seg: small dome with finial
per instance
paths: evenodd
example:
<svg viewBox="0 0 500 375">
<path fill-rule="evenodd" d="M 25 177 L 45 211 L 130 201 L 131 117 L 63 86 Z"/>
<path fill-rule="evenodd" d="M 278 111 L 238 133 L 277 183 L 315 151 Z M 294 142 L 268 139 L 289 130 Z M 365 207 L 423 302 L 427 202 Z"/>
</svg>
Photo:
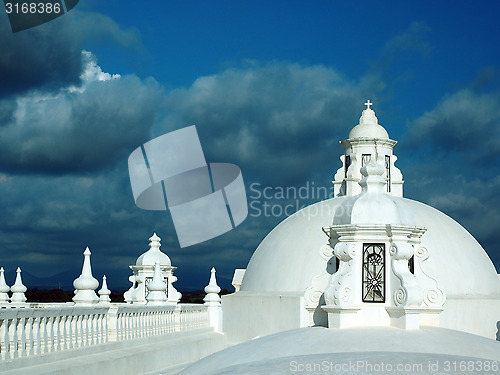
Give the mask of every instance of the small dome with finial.
<svg viewBox="0 0 500 375">
<path fill-rule="evenodd" d="M 378 124 L 378 120 L 374 111 L 369 107 L 374 104 L 369 100 L 364 104 L 368 107 L 362 112 L 362 116 L 360 117 L 359 124 L 353 128 L 349 134 L 349 139 L 369 138 L 370 139 L 389 139 L 388 133 L 382 126 Z"/>
<path fill-rule="evenodd" d="M 136 262 L 136 266 L 154 266 L 157 259 L 161 266 L 171 266 L 171 261 L 169 257 L 164 253 L 160 250 L 161 242 L 160 244 L 161 238 L 154 233 L 149 239 L 149 250 L 139 256 Z"/>
</svg>

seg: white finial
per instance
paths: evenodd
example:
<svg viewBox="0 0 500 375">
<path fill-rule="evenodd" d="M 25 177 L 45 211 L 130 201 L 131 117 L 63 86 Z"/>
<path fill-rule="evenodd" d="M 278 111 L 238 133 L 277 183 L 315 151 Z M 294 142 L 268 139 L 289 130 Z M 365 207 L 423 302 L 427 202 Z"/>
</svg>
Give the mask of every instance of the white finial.
<svg viewBox="0 0 500 375">
<path fill-rule="evenodd" d="M 362 192 L 377 193 L 385 193 L 385 187 L 386 183 L 385 179 L 383 175 L 385 171 L 383 167 L 379 164 L 376 161 L 372 156 L 368 163 L 363 166 L 360 170 L 363 177 L 359 183 L 362 188 Z"/>
<path fill-rule="evenodd" d="M 204 299 L 205 305 L 210 306 L 219 306 L 220 304 L 221 299 L 218 293 L 222 290 L 220 288 L 217 284 L 216 277 L 216 272 L 215 268 L 211 268 L 211 275 L 209 283 L 205 288 L 204 290 L 206 294 L 205 298 Z"/>
<path fill-rule="evenodd" d="M 100 299 L 99 304 L 109 304 L 111 300 L 110 301 L 110 297 L 111 291 L 108 289 L 106 280 L 106 276 L 104 275 L 103 277 L 102 286 L 100 290 L 98 292 Z"/>
<path fill-rule="evenodd" d="M 0 269 L 0 305 L 9 303 L 9 298 L 8 293 L 10 290 L 10 288 L 6 283 L 4 275 L 4 270 L 2 266 Z"/>
<path fill-rule="evenodd" d="M 369 101 L 371 100 L 367 100 L 367 102 L 363 104 L 367 106 L 367 109 L 371 109 L 370 106 L 374 104 Z"/>
<path fill-rule="evenodd" d="M 16 279 L 14 284 L 10 289 L 13 293 L 11 299 L 12 305 L 17 306 L 22 306 L 26 305 L 26 298 L 24 294 L 27 290 L 26 286 L 23 285 L 21 275 L 21 269 L 18 267 L 16 271 L 17 275 L 16 274 Z"/>
<path fill-rule="evenodd" d="M 167 301 L 167 296 L 165 292 L 167 288 L 167 286 L 163 281 L 160 264 L 158 259 L 156 259 L 154 270 L 153 280 L 148 283 L 147 288 L 150 291 L 146 297 L 147 303 L 149 305 L 164 305 Z"/>
<path fill-rule="evenodd" d="M 83 253 L 84 257 L 84 261 L 81 274 L 78 278 L 74 280 L 73 285 L 75 288 L 75 295 L 72 300 L 77 304 L 84 304 L 88 305 L 97 303 L 99 300 L 95 292 L 99 285 L 98 280 L 93 277 L 92 274 L 90 258 L 91 253 L 89 248 L 87 247 Z"/>
<path fill-rule="evenodd" d="M 150 243 L 149 244 L 150 249 L 152 249 L 159 250 L 161 243 L 160 244 L 161 239 L 160 237 L 155 234 L 157 233 L 153 233 L 153 234 L 149 239 Z"/>
</svg>

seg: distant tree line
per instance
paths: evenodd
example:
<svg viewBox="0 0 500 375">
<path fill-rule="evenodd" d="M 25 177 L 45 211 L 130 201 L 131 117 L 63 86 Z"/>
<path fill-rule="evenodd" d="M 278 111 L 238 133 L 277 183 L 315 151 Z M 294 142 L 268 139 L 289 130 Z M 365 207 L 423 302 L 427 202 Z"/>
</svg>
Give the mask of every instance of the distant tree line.
<svg viewBox="0 0 500 375">
<path fill-rule="evenodd" d="M 24 294 L 27 298 L 27 302 L 71 302 L 74 295 L 74 291 L 67 291 L 57 288 L 48 290 L 46 289 L 35 289 L 30 289 Z M 203 303 L 203 299 L 206 293 L 202 290 L 197 290 L 195 291 L 182 291 L 181 303 L 188 303 L 199 304 Z M 126 291 L 119 291 L 117 292 L 112 292 L 110 296 L 112 302 L 124 302 L 123 293 Z M 220 295 L 224 295 L 233 293 L 225 288 L 221 291 Z"/>
</svg>

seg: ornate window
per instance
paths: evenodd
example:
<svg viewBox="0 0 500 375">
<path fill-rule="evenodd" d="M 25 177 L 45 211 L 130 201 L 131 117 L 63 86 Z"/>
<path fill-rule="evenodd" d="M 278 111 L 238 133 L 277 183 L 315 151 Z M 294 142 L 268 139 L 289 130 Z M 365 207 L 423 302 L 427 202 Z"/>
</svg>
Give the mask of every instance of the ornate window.
<svg viewBox="0 0 500 375">
<path fill-rule="evenodd" d="M 363 244 L 363 258 L 362 281 L 362 302 L 385 302 L 385 244 L 375 244 Z"/>
<path fill-rule="evenodd" d="M 391 181 L 390 164 L 391 164 L 389 155 L 386 155 L 385 158 L 385 166 L 386 174 L 387 188 L 387 192 L 391 192 Z"/>
<path fill-rule="evenodd" d="M 368 164 L 369 161 L 371 157 L 371 154 L 362 154 L 362 163 L 361 167 L 362 167 L 367 164 Z"/>
<path fill-rule="evenodd" d="M 347 178 L 348 168 L 349 168 L 351 164 L 351 160 L 350 156 L 346 155 L 345 158 L 345 178 Z"/>
</svg>

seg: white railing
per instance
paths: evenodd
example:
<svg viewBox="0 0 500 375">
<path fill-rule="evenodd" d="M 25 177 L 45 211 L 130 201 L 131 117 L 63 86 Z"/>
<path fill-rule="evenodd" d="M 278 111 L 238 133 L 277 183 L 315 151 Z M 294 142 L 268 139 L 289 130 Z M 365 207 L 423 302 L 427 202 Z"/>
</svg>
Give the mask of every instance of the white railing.
<svg viewBox="0 0 500 375">
<path fill-rule="evenodd" d="M 209 323 L 207 308 L 203 305 L 187 304 L 172 306 L 155 306 L 133 305 L 126 305 L 118 306 L 114 312 L 111 308 L 109 315 L 112 321 L 116 321 L 116 326 L 110 325 L 110 340 L 124 340 L 193 329 L 204 327 L 208 327 Z"/>
<path fill-rule="evenodd" d="M 0 309 L 0 359 L 7 359 L 37 355 L 53 352 L 78 348 L 109 342 L 127 340 L 189 330 L 209 326 L 207 307 L 203 305 L 152 306 L 142 305 L 112 304 L 111 306 L 92 306 L 88 307 L 72 306 L 49 306 L 41 308 L 10 308 Z"/>
</svg>

